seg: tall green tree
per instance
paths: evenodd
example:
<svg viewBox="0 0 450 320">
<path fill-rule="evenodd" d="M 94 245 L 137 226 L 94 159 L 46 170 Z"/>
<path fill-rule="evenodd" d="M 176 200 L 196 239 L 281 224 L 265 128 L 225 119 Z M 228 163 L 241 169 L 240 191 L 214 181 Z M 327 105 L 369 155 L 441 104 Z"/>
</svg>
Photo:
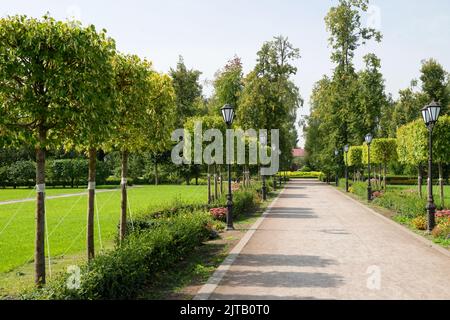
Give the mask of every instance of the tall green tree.
<svg viewBox="0 0 450 320">
<path fill-rule="evenodd" d="M 233 59 L 229 60 L 225 67 L 216 73 L 214 83 L 214 94 L 211 100 L 213 103 L 211 113 L 220 115 L 220 109 L 223 105 L 228 104 L 232 105 L 235 109 L 235 112 L 239 112 L 238 103 L 239 98 L 243 89 L 243 69 L 240 57 L 235 56 Z"/>
<path fill-rule="evenodd" d="M 449 109 L 450 97 L 450 93 L 448 85 L 449 83 L 449 76 L 447 71 L 443 67 L 443 66 L 434 59 L 429 59 L 422 62 L 420 79 L 422 84 L 422 90 L 427 96 L 429 100 L 435 100 L 441 104 L 441 114 L 446 114 L 450 111 Z"/>
<path fill-rule="evenodd" d="M 58 21 L 46 16 L 40 19 L 28 18 L 24 16 L 15 16 L 0 19 L 0 99 L 2 103 L 0 114 L 3 139 L 9 144 L 23 144 L 36 146 L 36 181 L 37 187 L 36 210 L 35 275 L 35 283 L 40 286 L 45 282 L 45 254 L 44 250 L 45 214 L 45 166 L 46 150 L 51 147 L 59 147 L 66 139 L 68 128 L 72 124 L 86 121 L 85 115 L 89 113 L 93 117 L 101 117 L 102 109 L 97 109 L 98 93 L 103 91 L 104 82 L 101 78 L 106 68 L 110 53 L 113 47 L 112 43 L 105 44 L 106 37 L 103 31 L 98 33 L 92 25 L 85 27 L 76 22 L 67 23 Z"/>
<path fill-rule="evenodd" d="M 306 147 L 308 152 L 322 170 L 332 170 L 335 160 L 333 156 L 334 149 L 340 149 L 346 144 L 360 145 L 366 133 L 375 131 L 381 117 L 381 109 L 385 101 L 383 80 L 379 71 L 380 65 L 379 59 L 372 54 L 365 56 L 364 60 L 366 65 L 365 69 L 357 74 L 355 70 L 353 61 L 357 49 L 371 39 L 380 42 L 382 37 L 381 33 L 371 28 L 364 28 L 361 21 L 363 13 L 367 10 L 368 0 L 340 0 L 336 6 L 331 7 L 325 19 L 326 28 L 330 35 L 329 44 L 332 49 L 331 60 L 335 65 L 332 76 L 322 78 L 316 85 L 311 96 L 311 115 L 308 120 L 306 132 Z M 307 140 L 311 138 L 315 141 L 314 145 Z"/>
<path fill-rule="evenodd" d="M 127 188 L 128 162 L 130 152 L 155 151 L 163 151 L 170 142 L 170 136 L 174 127 L 176 114 L 175 95 L 171 80 L 168 76 L 159 74 L 152 69 L 151 63 L 136 56 L 124 55 L 117 55 L 115 61 L 116 95 L 115 106 L 118 111 L 118 119 L 114 134 L 110 140 L 111 147 L 121 152 L 121 187 L 122 193 L 121 204 L 120 239 L 123 240 L 126 234 L 127 222 Z"/>
<path fill-rule="evenodd" d="M 245 129 L 251 128 L 258 129 L 280 129 L 280 144 L 282 160 L 286 164 L 292 159 L 291 150 L 296 145 L 297 139 L 295 127 L 296 113 L 302 102 L 298 88 L 290 78 L 297 73 L 297 68 L 294 64 L 300 57 L 299 50 L 292 45 L 286 37 L 278 36 L 271 41 L 265 42 L 257 54 L 257 63 L 254 69 L 244 78 L 244 89 L 239 100 L 239 111 L 237 114 L 237 125 Z"/>
<path fill-rule="evenodd" d="M 204 112 L 202 92 L 202 87 L 199 81 L 199 79 L 201 72 L 197 70 L 187 68 L 182 57 L 180 56 L 175 69 L 170 68 L 169 74 L 172 78 L 174 88 L 176 97 L 177 119 L 177 126 L 182 127 L 186 118 L 194 116 Z"/>
<path fill-rule="evenodd" d="M 354 129 L 353 134 L 357 137 L 363 137 L 370 132 L 377 134 L 380 130 L 380 120 L 384 109 L 389 107 L 388 101 L 386 96 L 383 76 L 380 71 L 381 65 L 380 59 L 375 54 L 368 54 L 363 57 L 365 68 L 358 73 L 358 84 L 357 105 L 356 103 L 357 112 L 352 112 L 353 120 L 352 128 Z"/>
</svg>

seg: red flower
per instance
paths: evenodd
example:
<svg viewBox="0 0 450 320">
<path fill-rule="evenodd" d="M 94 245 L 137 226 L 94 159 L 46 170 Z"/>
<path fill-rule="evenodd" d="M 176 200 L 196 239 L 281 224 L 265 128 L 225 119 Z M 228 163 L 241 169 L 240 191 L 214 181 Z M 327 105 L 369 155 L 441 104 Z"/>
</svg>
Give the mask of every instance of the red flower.
<svg viewBox="0 0 450 320">
<path fill-rule="evenodd" d="M 222 207 L 218 207 L 220 208 L 211 208 L 210 211 L 211 214 L 215 219 L 220 220 L 224 220 L 226 217 L 228 210 L 229 209 Z"/>
</svg>

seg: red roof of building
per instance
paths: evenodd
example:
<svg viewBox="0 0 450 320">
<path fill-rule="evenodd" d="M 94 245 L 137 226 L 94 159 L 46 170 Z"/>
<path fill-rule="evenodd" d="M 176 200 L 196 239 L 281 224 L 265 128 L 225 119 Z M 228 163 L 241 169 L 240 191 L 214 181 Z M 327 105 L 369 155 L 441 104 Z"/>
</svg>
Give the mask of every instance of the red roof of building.
<svg viewBox="0 0 450 320">
<path fill-rule="evenodd" d="M 296 148 L 292 150 L 292 153 L 293 157 L 305 157 L 305 150 L 301 148 Z"/>
</svg>

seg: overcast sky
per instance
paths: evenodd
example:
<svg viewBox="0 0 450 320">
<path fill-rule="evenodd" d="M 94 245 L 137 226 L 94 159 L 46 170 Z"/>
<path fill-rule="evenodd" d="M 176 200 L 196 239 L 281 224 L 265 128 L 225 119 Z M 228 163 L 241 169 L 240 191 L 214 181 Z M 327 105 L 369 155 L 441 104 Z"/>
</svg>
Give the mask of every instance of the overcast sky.
<svg viewBox="0 0 450 320">
<path fill-rule="evenodd" d="M 30 1 L 22 0 L 1 0 L 0 12 L 2 16 L 20 14 L 39 17 L 48 12 L 57 19 L 65 19 L 73 16 L 85 23 L 94 23 L 98 29 L 105 28 L 116 41 L 117 47 L 122 52 L 137 54 L 151 60 L 157 70 L 165 72 L 175 65 L 179 55 L 183 56 L 187 65 L 202 72 L 206 96 L 212 92 L 206 80 L 211 80 L 217 70 L 236 54 L 241 57 L 246 73 L 255 65 L 256 53 L 263 43 L 276 35 L 288 36 L 291 42 L 300 49 L 302 58 L 297 62 L 298 72 L 294 79 L 305 101 L 305 106 L 299 111 L 299 115 L 309 114 L 309 98 L 313 84 L 325 74 L 330 74 L 333 66 L 329 61 L 330 52 L 324 18 L 330 6 L 338 1 L 274 0 L 194 0 L 188 1 L 174 0 L 148 1 L 130 0 L 124 1 L 88 0 L 73 1 L 53 0 Z M 368 52 L 375 52 L 381 59 L 383 72 L 386 82 L 386 91 L 396 97 L 399 89 L 407 87 L 412 79 L 418 78 L 421 59 L 435 57 L 446 69 L 450 71 L 450 0 L 372 0 L 369 15 L 363 19 L 363 23 L 380 29 L 384 37 L 381 44 L 370 44 L 358 50 L 355 62 L 357 67 L 361 67 L 361 57 Z"/>
</svg>

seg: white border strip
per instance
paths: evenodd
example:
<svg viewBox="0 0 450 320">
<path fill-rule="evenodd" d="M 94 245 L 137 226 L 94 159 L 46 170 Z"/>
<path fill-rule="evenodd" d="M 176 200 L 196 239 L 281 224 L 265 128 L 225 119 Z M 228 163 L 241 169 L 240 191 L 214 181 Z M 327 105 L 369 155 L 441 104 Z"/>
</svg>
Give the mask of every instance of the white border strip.
<svg viewBox="0 0 450 320">
<path fill-rule="evenodd" d="M 233 248 L 225 259 L 208 280 L 207 283 L 202 286 L 193 299 L 194 300 L 208 300 L 217 287 L 240 253 L 243 249 L 264 220 L 266 215 L 270 213 L 272 208 L 277 201 L 281 194 L 285 192 L 285 186 L 279 193 L 275 199 L 270 203 L 262 215 L 257 220 L 241 239 L 237 245 Z"/>
<path fill-rule="evenodd" d="M 409 229 L 405 226 L 379 213 L 373 209 L 369 207 L 363 203 L 355 199 L 334 187 L 329 186 L 334 190 L 345 197 L 354 202 L 371 213 L 387 222 L 413 237 L 427 246 L 434 249 L 447 256 L 450 257 L 450 251 L 436 244 L 424 237 L 416 233 Z M 385 209 L 388 210 L 390 209 Z"/>
</svg>

